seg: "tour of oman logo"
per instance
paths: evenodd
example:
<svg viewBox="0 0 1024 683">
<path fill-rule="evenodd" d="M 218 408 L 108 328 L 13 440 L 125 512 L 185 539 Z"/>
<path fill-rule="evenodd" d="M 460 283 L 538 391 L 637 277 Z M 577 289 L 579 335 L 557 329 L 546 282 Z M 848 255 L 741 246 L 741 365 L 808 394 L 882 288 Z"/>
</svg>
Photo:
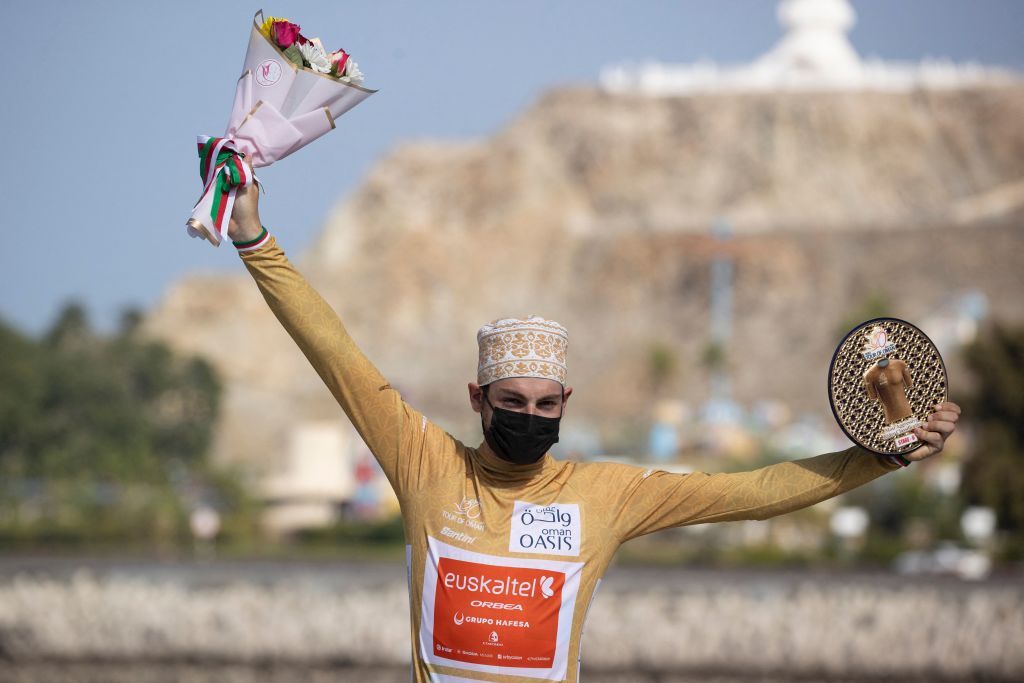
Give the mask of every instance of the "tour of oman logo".
<svg viewBox="0 0 1024 683">
<path fill-rule="evenodd" d="M 476 498 L 470 498 L 464 496 L 460 502 L 454 503 L 452 509 L 441 509 L 441 516 L 448 521 L 460 525 L 468 527 L 473 530 L 482 532 L 485 528 L 483 521 L 481 519 L 482 513 L 479 502 Z M 464 542 L 471 542 L 461 538 Z M 455 538 L 451 534 L 445 534 Z"/>
<path fill-rule="evenodd" d="M 474 498 L 463 497 L 463 500 L 455 505 L 457 513 L 471 519 L 477 519 L 480 515 L 479 501 Z"/>
<path fill-rule="evenodd" d="M 880 325 L 875 325 L 865 332 L 865 343 L 860 352 L 866 360 L 872 360 L 888 354 L 896 349 L 895 343 L 889 341 L 886 330 Z"/>
<path fill-rule="evenodd" d="M 262 62 L 256 67 L 254 76 L 257 83 L 263 86 L 268 87 L 277 83 L 282 74 L 282 68 L 280 63 L 274 59 L 267 59 Z"/>
</svg>

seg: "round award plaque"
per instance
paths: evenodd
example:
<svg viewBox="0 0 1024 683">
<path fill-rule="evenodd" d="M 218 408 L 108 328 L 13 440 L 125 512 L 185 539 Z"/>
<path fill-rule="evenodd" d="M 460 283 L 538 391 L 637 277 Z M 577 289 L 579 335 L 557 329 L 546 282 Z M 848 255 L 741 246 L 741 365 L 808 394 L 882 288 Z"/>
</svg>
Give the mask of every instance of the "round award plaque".
<svg viewBox="0 0 1024 683">
<path fill-rule="evenodd" d="M 842 430 L 856 445 L 880 455 L 903 455 L 923 445 L 913 432 L 914 428 L 923 425 L 936 405 L 948 399 L 948 383 L 945 365 L 935 345 L 920 329 L 905 321 L 893 318 L 877 318 L 860 324 L 847 334 L 839 345 L 832 359 L 829 372 L 829 397 L 832 410 Z"/>
</svg>

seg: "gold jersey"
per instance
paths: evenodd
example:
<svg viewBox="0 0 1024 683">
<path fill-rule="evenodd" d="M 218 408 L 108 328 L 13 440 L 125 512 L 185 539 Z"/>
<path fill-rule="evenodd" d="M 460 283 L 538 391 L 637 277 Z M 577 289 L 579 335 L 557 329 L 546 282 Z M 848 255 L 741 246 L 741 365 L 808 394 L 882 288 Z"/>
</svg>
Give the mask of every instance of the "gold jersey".
<svg viewBox="0 0 1024 683">
<path fill-rule="evenodd" d="M 497 457 L 486 445 L 467 447 L 408 405 L 359 350 L 336 314 L 295 269 L 272 237 L 262 248 L 240 254 L 271 309 L 313 365 L 381 465 L 400 502 L 407 544 L 413 673 L 415 682 L 506 681 L 577 681 L 584 620 L 598 584 L 618 547 L 629 539 L 669 527 L 720 521 L 764 519 L 809 506 L 872 480 L 900 466 L 857 448 L 734 474 L 676 474 L 624 464 L 565 462 L 546 455 L 533 465 L 514 465 Z"/>
</svg>

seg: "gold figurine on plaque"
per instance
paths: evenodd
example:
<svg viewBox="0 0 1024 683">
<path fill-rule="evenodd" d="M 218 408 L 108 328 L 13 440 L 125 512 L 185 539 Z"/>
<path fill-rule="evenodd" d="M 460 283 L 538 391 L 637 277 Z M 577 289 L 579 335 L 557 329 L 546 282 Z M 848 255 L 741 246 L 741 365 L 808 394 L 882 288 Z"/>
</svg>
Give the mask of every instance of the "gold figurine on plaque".
<svg viewBox="0 0 1024 683">
<path fill-rule="evenodd" d="M 922 445 L 912 430 L 927 423 L 927 416 L 934 406 L 948 399 L 948 384 L 945 366 L 936 346 L 920 329 L 905 321 L 893 318 L 878 318 L 860 324 L 846 335 L 834 354 L 829 370 L 829 397 L 833 412 L 840 426 L 850 439 L 863 448 L 882 455 L 902 455 L 910 452 Z"/>
</svg>

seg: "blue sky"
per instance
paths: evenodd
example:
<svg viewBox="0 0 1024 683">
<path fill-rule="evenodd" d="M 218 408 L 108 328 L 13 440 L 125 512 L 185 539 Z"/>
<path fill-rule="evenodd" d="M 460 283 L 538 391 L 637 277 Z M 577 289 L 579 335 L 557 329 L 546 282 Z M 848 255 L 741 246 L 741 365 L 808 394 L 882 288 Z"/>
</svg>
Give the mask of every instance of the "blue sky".
<svg viewBox="0 0 1024 683">
<path fill-rule="evenodd" d="M 8 32 L 0 121 L 4 133 L 0 172 L 5 247 L 0 254 L 0 318 L 33 335 L 45 329 L 63 303 L 74 298 L 86 305 L 95 324 L 109 329 L 125 306 L 151 307 L 173 281 L 190 272 L 242 272 L 233 250 L 189 239 L 182 227 L 200 190 L 194 136 L 223 133 L 256 2 L 35 2 L 3 3 Z M 306 35 L 319 35 L 329 49 L 341 46 L 353 53 L 377 94 L 345 116 L 328 136 L 260 174 L 269 192 L 261 201 L 262 216 L 292 254 L 298 254 L 319 230 L 330 207 L 354 189 L 375 159 L 406 140 L 484 137 L 510 121 L 545 89 L 566 84 L 593 84 L 605 64 L 652 59 L 683 63 L 707 57 L 723 63 L 745 62 L 768 50 L 781 34 L 772 0 L 493 2 L 343 2 L 264 3 L 265 12 L 297 20 Z M 1017 0 L 854 0 L 859 19 L 851 37 L 860 54 L 901 61 L 937 57 L 1024 68 L 1024 3 Z M 21 44 L 10 39 L 21 32 L 32 37 Z"/>
</svg>

